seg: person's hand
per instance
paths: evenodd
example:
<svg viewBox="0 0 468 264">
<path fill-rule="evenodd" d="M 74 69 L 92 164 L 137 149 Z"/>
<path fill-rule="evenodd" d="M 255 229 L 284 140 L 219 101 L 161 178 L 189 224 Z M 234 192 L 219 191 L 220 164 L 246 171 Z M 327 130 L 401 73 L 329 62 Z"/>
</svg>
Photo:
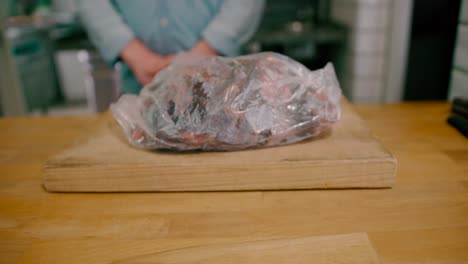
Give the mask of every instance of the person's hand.
<svg viewBox="0 0 468 264">
<path fill-rule="evenodd" d="M 148 49 L 140 40 L 134 39 L 123 49 L 121 53 L 121 57 L 128 65 L 133 72 L 136 78 L 140 84 L 145 85 L 151 82 L 155 75 L 160 71 L 166 67 L 171 63 L 173 56 L 163 56 L 155 53 Z"/>
<path fill-rule="evenodd" d="M 214 49 L 203 39 L 202 39 L 189 51 L 191 52 L 206 55 L 217 56 L 218 54 L 218 52 Z"/>
</svg>

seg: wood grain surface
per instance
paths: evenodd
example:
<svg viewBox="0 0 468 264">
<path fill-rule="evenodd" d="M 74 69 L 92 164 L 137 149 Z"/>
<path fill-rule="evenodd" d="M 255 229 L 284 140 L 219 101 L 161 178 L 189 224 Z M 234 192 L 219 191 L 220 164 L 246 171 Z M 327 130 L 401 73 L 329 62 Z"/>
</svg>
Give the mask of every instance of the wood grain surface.
<svg viewBox="0 0 468 264">
<path fill-rule="evenodd" d="M 333 132 L 324 134 L 318 139 L 280 147 L 231 152 L 199 152 L 181 153 L 166 151 L 145 151 L 129 146 L 113 119 L 106 120 L 95 130 L 90 131 L 79 142 L 46 162 L 44 173 L 44 184 L 47 190 L 65 192 L 108 192 L 131 191 L 194 191 L 247 190 L 301 189 L 322 188 L 354 188 L 391 187 L 394 181 L 396 166 L 396 160 L 373 136 L 363 120 L 357 115 L 349 104 L 344 102 L 342 120 L 333 127 Z"/>
<path fill-rule="evenodd" d="M 191 247 L 148 254 L 128 258 L 114 262 L 120 264 L 167 263 L 177 264 L 188 263 L 215 263 L 217 264 L 226 263 L 311 263 L 312 259 L 314 264 L 331 264 L 347 262 L 348 263 L 371 264 L 379 263 L 378 258 L 368 239 L 367 234 L 347 234 L 343 235 L 267 240 L 252 241 Z"/>
<path fill-rule="evenodd" d="M 42 188 L 42 165 L 49 156 L 60 152 L 86 130 L 101 122 L 102 116 L 0 119 L 0 263 L 108 263 L 142 258 L 173 251 L 234 245 L 256 241 L 327 237 L 342 234 L 366 233 L 382 264 L 428 263 L 447 264 L 468 263 L 468 141 L 445 122 L 449 112 L 449 105 L 437 103 L 412 103 L 393 105 L 364 105 L 355 107 L 377 137 L 399 161 L 395 186 L 390 189 L 369 189 L 223 192 L 116 193 L 49 193 Z M 354 263 L 345 258 L 336 263 Z"/>
</svg>

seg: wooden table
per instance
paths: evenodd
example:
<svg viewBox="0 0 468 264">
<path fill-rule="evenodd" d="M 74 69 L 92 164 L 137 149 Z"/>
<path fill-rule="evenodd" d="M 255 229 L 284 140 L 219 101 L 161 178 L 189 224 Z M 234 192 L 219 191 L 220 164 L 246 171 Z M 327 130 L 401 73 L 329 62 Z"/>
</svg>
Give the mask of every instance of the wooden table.
<svg viewBox="0 0 468 264">
<path fill-rule="evenodd" d="M 41 166 L 48 156 L 59 151 L 83 131 L 99 121 L 103 116 L 0 119 L 0 263 L 103 263 L 183 248 L 190 250 L 197 246 L 206 249 L 220 250 L 219 245 L 256 240 L 281 239 L 363 233 L 368 235 L 370 243 L 377 253 L 381 263 L 468 263 L 468 141 L 445 122 L 450 107 L 447 103 L 414 103 L 393 105 L 364 105 L 356 107 L 377 136 L 399 160 L 396 184 L 393 189 L 361 190 L 323 190 L 258 192 L 154 193 L 61 194 L 45 192 L 41 185 Z"/>
</svg>

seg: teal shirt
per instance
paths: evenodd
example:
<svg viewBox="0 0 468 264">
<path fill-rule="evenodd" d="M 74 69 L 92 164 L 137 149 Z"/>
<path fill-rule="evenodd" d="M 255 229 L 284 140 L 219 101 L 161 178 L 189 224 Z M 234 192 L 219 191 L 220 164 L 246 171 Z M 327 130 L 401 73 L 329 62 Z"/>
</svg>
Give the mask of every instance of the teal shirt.
<svg viewBox="0 0 468 264">
<path fill-rule="evenodd" d="M 133 38 L 137 38 L 144 42 L 148 48 L 159 54 L 171 54 L 191 49 L 201 38 L 205 39 L 209 45 L 223 55 L 232 56 L 238 55 L 240 48 L 254 33 L 260 20 L 264 5 L 264 0 L 112 0 L 79 0 L 79 12 L 81 20 L 86 29 L 91 40 L 105 59 L 111 63 L 118 61 L 120 52 Z M 122 68 L 122 92 L 138 93 L 141 88 L 129 68 L 124 64 Z"/>
</svg>

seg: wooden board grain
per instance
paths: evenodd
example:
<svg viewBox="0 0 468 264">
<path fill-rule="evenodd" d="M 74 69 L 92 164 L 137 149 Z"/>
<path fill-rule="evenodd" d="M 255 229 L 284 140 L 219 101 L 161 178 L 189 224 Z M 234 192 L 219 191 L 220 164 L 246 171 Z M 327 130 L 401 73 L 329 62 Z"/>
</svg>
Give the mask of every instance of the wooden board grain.
<svg viewBox="0 0 468 264">
<path fill-rule="evenodd" d="M 173 264 L 194 263 L 290 263 L 298 264 L 303 263 L 325 264 L 344 263 L 376 264 L 380 263 L 378 259 L 377 254 L 370 243 L 365 233 L 358 233 L 356 234 L 348 234 L 287 239 L 267 240 L 241 242 L 225 244 L 216 244 L 163 251 L 128 258 L 112 262 L 118 264 L 169 263 Z"/>
<path fill-rule="evenodd" d="M 396 169 L 396 159 L 372 135 L 366 125 L 347 102 L 343 102 L 343 119 L 335 125 L 332 131 L 316 139 L 281 147 L 231 152 L 200 152 L 180 153 L 165 151 L 146 151 L 134 148 L 128 145 L 113 120 L 109 119 L 88 134 L 76 144 L 51 158 L 45 163 L 43 177 L 44 186 L 48 191 L 71 192 L 166 191 L 201 191 L 246 190 L 308 189 L 325 188 L 383 188 L 392 186 Z"/>
</svg>

